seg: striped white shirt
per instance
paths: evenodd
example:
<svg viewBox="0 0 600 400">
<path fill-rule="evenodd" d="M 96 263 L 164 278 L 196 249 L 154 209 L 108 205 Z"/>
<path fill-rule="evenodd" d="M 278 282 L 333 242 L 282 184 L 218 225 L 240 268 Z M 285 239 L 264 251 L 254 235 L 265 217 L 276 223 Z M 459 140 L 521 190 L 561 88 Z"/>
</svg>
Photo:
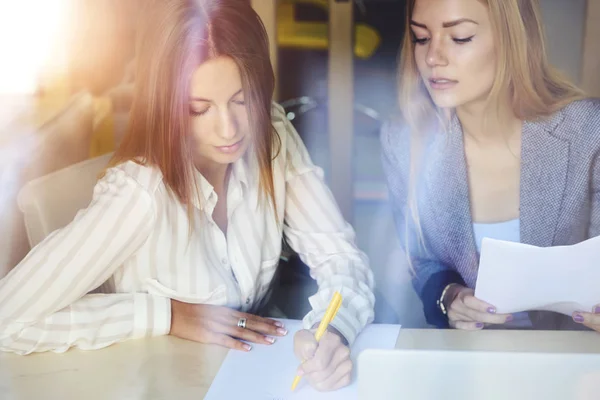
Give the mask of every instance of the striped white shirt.
<svg viewBox="0 0 600 400">
<path fill-rule="evenodd" d="M 373 276 L 366 257 L 354 244 L 354 230 L 344 221 L 331 193 L 324 183 L 322 170 L 313 165 L 306 149 L 279 105 L 273 107 L 273 125 L 281 138 L 282 147 L 273 165 L 275 194 L 279 215 L 275 216 L 269 204 L 259 201 L 258 172 L 254 161 L 239 160 L 233 165 L 227 193 L 228 230 L 225 236 L 211 217 L 218 198 L 211 185 L 197 172 L 200 199 L 194 198 L 194 223 L 191 231 L 186 208 L 167 189 L 158 168 L 127 162 L 110 169 L 96 184 L 91 205 L 79 212 L 73 222 L 52 234 L 32 250 L 22 262 L 0 281 L 0 350 L 24 354 L 45 351 L 63 352 L 69 348 L 96 349 L 129 339 L 169 334 L 170 326 L 170 298 L 185 302 L 226 306 L 246 312 L 255 312 L 262 304 L 277 267 L 284 237 L 307 265 L 320 289 L 309 299 L 313 310 L 303 319 L 307 329 L 321 320 L 335 289 L 343 295 L 343 305 L 332 323 L 351 343 L 362 328 L 374 319 Z"/>
</svg>

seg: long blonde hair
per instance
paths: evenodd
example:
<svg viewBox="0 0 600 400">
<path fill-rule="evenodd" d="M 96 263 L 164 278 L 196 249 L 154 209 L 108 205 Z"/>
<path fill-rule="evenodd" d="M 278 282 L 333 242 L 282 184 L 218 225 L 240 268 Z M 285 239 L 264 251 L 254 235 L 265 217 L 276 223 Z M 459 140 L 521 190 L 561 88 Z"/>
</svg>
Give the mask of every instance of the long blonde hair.
<svg viewBox="0 0 600 400">
<path fill-rule="evenodd" d="M 491 105 L 499 96 L 508 94 L 514 116 L 522 120 L 533 120 L 553 114 L 573 101 L 584 98 L 582 91 L 572 84 L 550 65 L 547 58 L 544 40 L 544 32 L 538 0 L 477 0 L 486 4 L 490 17 L 496 50 L 497 65 L 495 79 L 486 104 Z M 420 248 L 425 246 L 420 225 L 415 190 L 415 183 L 419 161 L 418 157 L 422 144 L 421 139 L 426 132 L 437 129 L 444 130 L 448 120 L 448 113 L 438 109 L 429 95 L 418 71 L 414 54 L 415 46 L 410 24 L 416 0 L 408 0 L 407 4 L 404 36 L 399 60 L 399 103 L 403 121 L 411 135 L 411 157 L 409 177 L 408 198 L 406 224 L 411 218 L 415 227 Z"/>
</svg>

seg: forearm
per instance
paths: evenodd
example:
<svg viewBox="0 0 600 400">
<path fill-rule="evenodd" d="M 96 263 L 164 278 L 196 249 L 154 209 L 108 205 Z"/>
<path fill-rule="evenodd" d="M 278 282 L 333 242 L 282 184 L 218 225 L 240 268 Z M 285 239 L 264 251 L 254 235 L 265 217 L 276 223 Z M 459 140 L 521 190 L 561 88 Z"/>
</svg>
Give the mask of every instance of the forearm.
<svg viewBox="0 0 600 400">
<path fill-rule="evenodd" d="M 438 302 L 443 291 L 446 286 L 453 283 L 460 285 L 465 286 L 465 282 L 458 272 L 440 265 L 433 271 L 429 267 L 429 273 L 424 277 L 418 277 L 418 272 L 412 284 L 418 283 L 414 286 L 423 304 L 424 315 L 428 323 L 439 328 L 448 328 L 448 318 L 439 307 Z M 449 292 L 448 297 L 453 294 Z"/>
<path fill-rule="evenodd" d="M 102 348 L 118 342 L 130 339 L 168 334 L 170 326 L 170 304 L 168 299 L 141 293 L 101 294 L 88 295 L 68 306 L 38 321 L 29 321 L 18 319 L 6 324 L 1 323 L 0 350 L 23 354 L 46 351 L 63 352 L 72 347 L 88 350 Z"/>
<path fill-rule="evenodd" d="M 317 323 L 322 319 L 335 291 L 340 292 L 343 300 L 340 308 L 330 327 L 336 329 L 351 345 L 359 333 L 367 324 L 372 322 L 374 318 L 374 308 L 375 298 L 373 293 L 374 283 L 373 275 L 366 263 L 359 258 L 350 258 L 345 259 L 329 260 L 312 268 L 311 274 L 315 277 L 320 286 L 317 293 L 309 299 L 313 310 L 304 318 L 305 326 L 310 327 Z"/>
</svg>

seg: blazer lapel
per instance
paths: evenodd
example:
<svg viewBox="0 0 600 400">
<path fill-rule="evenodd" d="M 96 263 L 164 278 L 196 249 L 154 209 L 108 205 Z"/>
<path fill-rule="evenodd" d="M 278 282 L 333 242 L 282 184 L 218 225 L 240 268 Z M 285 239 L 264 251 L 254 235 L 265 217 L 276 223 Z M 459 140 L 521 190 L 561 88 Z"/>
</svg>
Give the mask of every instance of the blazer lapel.
<svg viewBox="0 0 600 400">
<path fill-rule="evenodd" d="M 554 135 L 554 131 L 564 117 L 561 111 L 548 118 L 537 122 L 525 121 L 523 125 L 521 161 L 520 202 L 520 226 L 521 242 L 542 247 L 552 246 L 554 239 L 566 183 L 569 157 L 569 142 Z"/>
<path fill-rule="evenodd" d="M 439 134 L 434 141 L 431 150 L 428 154 L 427 170 L 428 194 L 434 200 L 431 204 L 431 212 L 434 216 L 436 226 L 433 231 L 435 235 L 443 235 L 442 255 L 452 255 L 452 263 L 463 277 L 468 286 L 474 287 L 477 278 L 478 258 L 472 226 L 468 180 L 468 176 L 464 151 L 464 142 L 462 130 L 458 117 L 454 114 L 451 120 L 448 131 L 444 134 Z"/>
</svg>

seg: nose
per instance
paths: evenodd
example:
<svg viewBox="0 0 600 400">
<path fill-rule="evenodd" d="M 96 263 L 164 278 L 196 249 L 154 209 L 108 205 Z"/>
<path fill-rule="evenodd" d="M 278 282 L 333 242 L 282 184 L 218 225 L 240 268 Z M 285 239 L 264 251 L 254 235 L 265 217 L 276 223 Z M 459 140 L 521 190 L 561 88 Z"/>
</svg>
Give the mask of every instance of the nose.
<svg viewBox="0 0 600 400">
<path fill-rule="evenodd" d="M 446 50 L 443 44 L 439 40 L 435 40 L 431 39 L 430 43 L 427 50 L 426 57 L 426 61 L 427 65 L 431 68 L 439 66 L 444 66 L 448 64 L 448 59 L 446 54 Z"/>
<path fill-rule="evenodd" d="M 237 136 L 238 126 L 237 120 L 233 114 L 230 110 L 225 110 L 219 114 L 219 120 L 217 130 L 219 136 L 225 140 L 229 140 L 233 139 Z"/>
</svg>

